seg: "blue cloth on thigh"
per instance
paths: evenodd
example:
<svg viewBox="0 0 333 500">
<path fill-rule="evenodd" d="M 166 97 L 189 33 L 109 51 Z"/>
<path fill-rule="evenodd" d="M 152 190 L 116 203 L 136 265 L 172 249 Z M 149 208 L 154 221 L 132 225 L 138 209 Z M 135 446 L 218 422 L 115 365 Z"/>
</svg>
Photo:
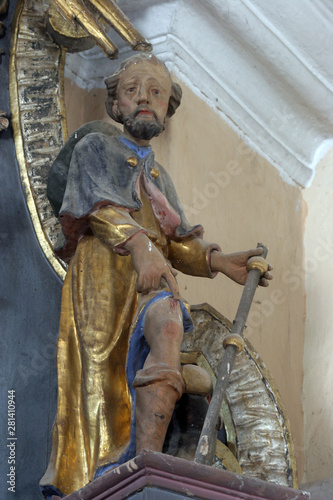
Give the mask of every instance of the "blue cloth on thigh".
<svg viewBox="0 0 333 500">
<path fill-rule="evenodd" d="M 138 370 L 142 369 L 150 350 L 149 346 L 144 336 L 143 331 L 145 316 L 150 306 L 159 300 L 173 296 L 169 291 L 162 291 L 157 294 L 149 301 L 145 305 L 139 315 L 135 329 L 131 337 L 129 347 L 127 358 L 126 372 L 128 385 L 132 399 L 132 413 L 130 439 L 128 447 L 117 462 L 104 465 L 97 469 L 94 478 L 99 477 L 109 470 L 122 464 L 133 458 L 136 454 L 136 430 L 135 415 L 136 393 L 133 387 L 133 381 Z M 183 325 L 185 333 L 193 329 L 193 324 L 187 309 L 183 303 L 179 301 L 183 317 Z"/>
</svg>

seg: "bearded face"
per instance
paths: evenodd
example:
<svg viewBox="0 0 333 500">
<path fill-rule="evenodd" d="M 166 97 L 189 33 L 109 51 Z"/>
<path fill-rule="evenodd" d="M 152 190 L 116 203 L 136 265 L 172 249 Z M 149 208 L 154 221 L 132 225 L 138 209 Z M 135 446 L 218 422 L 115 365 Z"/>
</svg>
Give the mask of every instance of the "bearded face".
<svg viewBox="0 0 333 500">
<path fill-rule="evenodd" d="M 154 64 L 148 61 L 130 65 L 120 76 L 117 91 L 117 98 L 113 104 L 113 112 L 124 125 L 125 130 L 137 143 L 146 143 L 158 135 L 163 131 L 171 93 L 171 88 L 172 84 L 167 70 L 162 66 L 158 64 Z"/>
<path fill-rule="evenodd" d="M 140 119 L 140 116 L 146 113 L 139 108 L 128 117 L 122 116 L 122 120 L 125 128 L 129 134 L 135 138 L 150 141 L 153 137 L 157 137 L 165 128 L 164 124 L 159 121 L 157 115 L 153 110 L 148 110 L 153 116 L 153 120 L 148 121 L 145 119 Z"/>
</svg>

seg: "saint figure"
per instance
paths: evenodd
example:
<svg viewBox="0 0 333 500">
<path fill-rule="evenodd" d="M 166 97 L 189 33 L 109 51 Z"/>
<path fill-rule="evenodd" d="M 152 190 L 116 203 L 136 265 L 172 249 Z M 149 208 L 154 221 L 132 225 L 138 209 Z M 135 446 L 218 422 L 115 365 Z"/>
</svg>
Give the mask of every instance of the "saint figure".
<svg viewBox="0 0 333 500">
<path fill-rule="evenodd" d="M 108 470 L 130 459 L 144 449 L 162 451 L 165 435 L 175 406 L 186 387 L 180 364 L 180 348 L 184 332 L 192 327 L 188 304 L 180 297 L 176 277 L 176 270 L 192 275 L 213 278 L 219 271 L 242 285 L 246 282 L 246 263 L 250 257 L 261 253 L 261 249 L 225 255 L 218 245 L 205 242 L 201 225 L 191 226 L 185 217 L 172 182 L 164 168 L 155 161 L 150 140 L 163 132 L 166 119 L 173 115 L 181 100 L 181 88 L 173 81 L 164 63 L 152 55 L 139 54 L 123 62 L 118 71 L 106 80 L 108 90 L 107 111 L 114 120 L 123 124 L 123 132 L 103 122 L 94 122 L 81 127 L 67 142 L 50 171 L 48 195 L 55 212 L 60 219 L 64 240 L 57 250 L 58 255 L 70 263 L 63 287 L 57 360 L 58 372 L 58 407 L 53 429 L 53 446 L 49 464 L 40 484 L 46 499 L 55 494 L 63 496 L 82 487 Z M 267 272 L 260 284 L 267 285 L 271 275 Z"/>
</svg>

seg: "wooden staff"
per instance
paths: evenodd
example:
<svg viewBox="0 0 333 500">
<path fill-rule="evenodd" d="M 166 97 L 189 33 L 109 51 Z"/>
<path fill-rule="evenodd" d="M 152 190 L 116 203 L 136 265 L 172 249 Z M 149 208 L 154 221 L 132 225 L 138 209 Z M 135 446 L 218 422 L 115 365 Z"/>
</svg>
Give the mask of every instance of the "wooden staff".
<svg viewBox="0 0 333 500">
<path fill-rule="evenodd" d="M 252 257 L 248 260 L 247 269 L 249 273 L 243 291 L 231 332 L 224 340 L 223 345 L 225 352 L 221 362 L 218 368 L 216 383 L 213 395 L 209 406 L 200 437 L 197 448 L 194 461 L 199 464 L 212 465 L 215 457 L 217 436 L 218 429 L 217 428 L 221 405 L 224 398 L 230 375 L 236 355 L 244 349 L 244 341 L 242 335 L 255 292 L 260 279 L 268 269 L 268 265 L 265 259 L 267 255 L 268 251 L 266 247 L 260 243 L 256 246 L 264 249 L 261 255 Z"/>
</svg>

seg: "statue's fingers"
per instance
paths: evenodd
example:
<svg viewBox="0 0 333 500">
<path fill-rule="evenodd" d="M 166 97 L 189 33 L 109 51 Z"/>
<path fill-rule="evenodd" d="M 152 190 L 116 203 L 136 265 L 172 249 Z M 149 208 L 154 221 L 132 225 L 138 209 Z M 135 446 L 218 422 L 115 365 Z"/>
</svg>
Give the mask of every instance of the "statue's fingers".
<svg viewBox="0 0 333 500">
<path fill-rule="evenodd" d="M 143 293 L 145 289 L 145 282 L 144 278 L 139 276 L 137 283 L 137 291 L 141 293 Z"/>
<path fill-rule="evenodd" d="M 173 276 L 176 277 L 178 273 L 170 264 L 170 270 Z"/>
<path fill-rule="evenodd" d="M 178 272 L 173 268 L 171 262 L 167 259 L 166 258 L 165 262 L 169 269 L 173 275 L 173 276 L 177 276 Z"/>
<path fill-rule="evenodd" d="M 264 277 L 259 280 L 259 285 L 264 287 L 268 287 L 269 285 L 269 281 L 265 278 Z"/>
<path fill-rule="evenodd" d="M 137 291 L 140 293 L 148 293 L 152 289 L 150 286 L 150 284 L 145 275 L 140 275 L 142 276 L 139 276 L 137 284 Z"/>
<path fill-rule="evenodd" d="M 177 300 L 180 298 L 179 289 L 179 288 L 174 276 L 173 276 L 172 272 L 171 272 L 164 274 L 164 277 L 166 280 L 169 286 L 171 292 L 174 298 Z"/>
<path fill-rule="evenodd" d="M 256 248 L 249 250 L 248 253 L 250 257 L 253 256 L 258 256 L 262 254 L 263 250 L 263 248 L 261 247 L 256 247 Z"/>
</svg>

